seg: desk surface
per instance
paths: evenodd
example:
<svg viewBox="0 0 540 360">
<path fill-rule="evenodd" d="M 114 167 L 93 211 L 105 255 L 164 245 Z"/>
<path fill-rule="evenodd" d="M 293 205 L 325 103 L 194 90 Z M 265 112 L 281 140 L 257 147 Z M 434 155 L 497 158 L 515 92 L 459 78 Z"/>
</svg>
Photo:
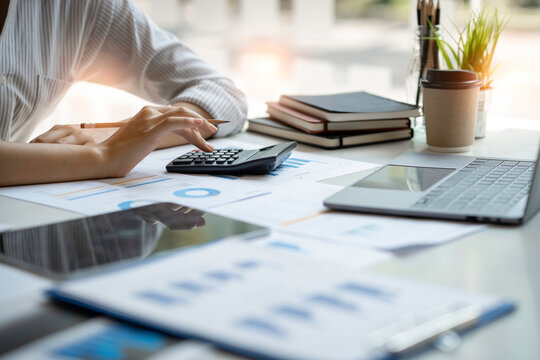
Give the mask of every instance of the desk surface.
<svg viewBox="0 0 540 360">
<path fill-rule="evenodd" d="M 402 255 L 374 267 L 374 271 L 397 275 L 430 283 L 444 285 L 506 297 L 518 302 L 517 312 L 466 336 L 458 349 L 451 353 L 428 351 L 419 355 L 417 359 L 540 359 L 540 281 L 540 217 L 538 213 L 530 222 L 520 227 L 489 226 L 486 230 L 450 243 Z M 499 131 L 490 131 L 486 138 L 476 141 L 472 154 L 476 155 L 531 159 L 536 156 L 540 131 L 534 123 L 531 128 L 538 130 L 512 128 L 512 123 L 507 119 L 499 119 Z M 56 220 L 72 219 L 81 216 L 70 212 L 7 198 L 0 196 L 0 223 L 21 226 L 37 225 Z M 404 141 L 331 151 L 327 151 L 299 145 L 299 150 L 323 153 L 327 155 L 383 164 L 405 151 L 425 151 L 425 141 L 420 133 L 413 141 Z M 275 143 L 277 139 L 242 132 L 234 137 L 240 140 L 265 145 Z M 345 185 L 353 182 L 365 174 L 357 173 L 327 180 L 332 183 Z"/>
</svg>

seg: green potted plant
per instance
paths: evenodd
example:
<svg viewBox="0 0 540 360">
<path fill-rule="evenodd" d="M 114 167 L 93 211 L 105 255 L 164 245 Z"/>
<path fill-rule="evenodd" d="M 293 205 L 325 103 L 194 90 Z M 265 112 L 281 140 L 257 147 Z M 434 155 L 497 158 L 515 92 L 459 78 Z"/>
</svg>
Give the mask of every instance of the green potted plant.
<svg viewBox="0 0 540 360">
<path fill-rule="evenodd" d="M 485 128 L 488 110 L 491 99 L 492 90 L 493 74 L 497 66 L 493 64 L 493 56 L 501 33 L 508 22 L 509 18 L 505 17 L 501 17 L 496 9 L 490 12 L 485 9 L 472 13 L 466 26 L 460 30 L 456 25 L 457 37 L 450 37 L 450 42 L 444 40 L 435 33 L 435 39 L 443 59 L 448 69 L 456 69 L 471 70 L 477 72 L 483 84 L 480 90 L 476 134 L 476 138 L 481 138 L 485 136 Z"/>
</svg>

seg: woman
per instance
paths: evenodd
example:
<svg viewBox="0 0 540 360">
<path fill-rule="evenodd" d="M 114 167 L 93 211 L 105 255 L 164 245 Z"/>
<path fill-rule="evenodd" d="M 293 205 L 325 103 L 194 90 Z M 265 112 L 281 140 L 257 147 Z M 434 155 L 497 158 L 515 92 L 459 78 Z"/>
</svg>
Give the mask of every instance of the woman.
<svg viewBox="0 0 540 360">
<path fill-rule="evenodd" d="M 189 142 L 208 152 L 213 148 L 205 139 L 213 135 L 223 136 L 240 130 L 246 115 L 245 97 L 229 80 L 219 75 L 186 46 L 154 24 L 129 0 L 90 1 L 80 0 L 57 0 L 45 1 L 23 0 L 3 0 L 0 5 L 0 121 L 0 186 L 123 176 L 151 151 L 157 147 L 171 146 Z M 91 81 L 123 89 L 160 105 L 145 107 L 118 129 L 81 129 L 75 125 L 57 126 L 27 143 L 38 122 L 51 112 L 72 83 L 78 81 Z M 230 120 L 219 129 L 207 122 L 208 117 Z"/>
</svg>

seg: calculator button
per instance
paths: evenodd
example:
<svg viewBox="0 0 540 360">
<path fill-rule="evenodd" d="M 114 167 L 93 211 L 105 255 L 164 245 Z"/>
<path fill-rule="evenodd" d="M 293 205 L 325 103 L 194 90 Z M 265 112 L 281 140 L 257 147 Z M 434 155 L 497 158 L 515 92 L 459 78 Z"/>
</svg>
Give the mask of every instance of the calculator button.
<svg viewBox="0 0 540 360">
<path fill-rule="evenodd" d="M 213 164 L 215 161 L 215 159 L 208 159 L 204 162 L 207 164 Z"/>
<path fill-rule="evenodd" d="M 204 163 L 204 159 L 197 159 L 192 163 L 196 164 L 200 164 Z"/>
<path fill-rule="evenodd" d="M 227 159 L 227 164 L 231 164 L 236 160 L 234 159 L 229 159 L 228 161 Z"/>
<path fill-rule="evenodd" d="M 218 164 L 222 164 L 226 162 L 226 160 L 224 159 L 219 159 L 215 162 Z"/>
</svg>

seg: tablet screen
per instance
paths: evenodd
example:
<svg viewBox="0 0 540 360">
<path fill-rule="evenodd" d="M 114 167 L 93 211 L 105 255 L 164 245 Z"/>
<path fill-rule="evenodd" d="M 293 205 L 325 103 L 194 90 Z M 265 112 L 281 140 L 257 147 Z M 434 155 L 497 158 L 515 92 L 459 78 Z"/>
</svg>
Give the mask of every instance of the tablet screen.
<svg viewBox="0 0 540 360">
<path fill-rule="evenodd" d="M 130 261 L 138 261 L 165 252 L 186 247 L 200 245 L 229 236 L 246 234 L 259 231 L 263 232 L 266 228 L 171 203 L 159 203 L 132 209 L 37 227 L 8 231 L 0 233 L 0 257 L 5 261 L 39 274 L 54 278 L 66 278 L 109 266 Z"/>
</svg>

